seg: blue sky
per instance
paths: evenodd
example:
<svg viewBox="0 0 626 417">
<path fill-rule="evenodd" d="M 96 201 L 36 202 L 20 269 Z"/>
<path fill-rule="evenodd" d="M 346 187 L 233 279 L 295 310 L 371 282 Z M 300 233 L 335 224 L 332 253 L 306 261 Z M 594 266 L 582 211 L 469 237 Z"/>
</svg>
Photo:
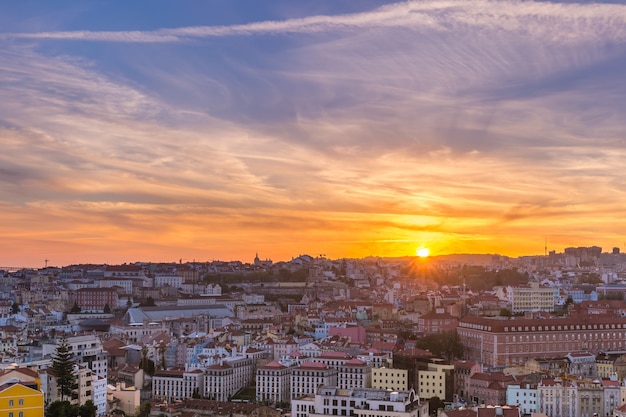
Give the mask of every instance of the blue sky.
<svg viewBox="0 0 626 417">
<path fill-rule="evenodd" d="M 624 168 L 626 160 L 626 5 L 622 3 L 450 0 L 403 2 L 349 1 L 181 1 L 121 2 L 117 1 L 9 2 L 0 6 L 0 131 L 4 151 L 0 157 L 0 226 L 5 264 L 37 264 L 48 258 L 58 263 L 193 259 L 246 259 L 258 251 L 261 257 L 288 259 L 301 253 L 324 253 L 331 257 L 414 254 L 418 247 L 431 247 L 431 253 L 473 252 L 517 255 L 542 252 L 545 237 L 552 248 L 598 244 L 608 249 L 626 242 Z"/>
</svg>

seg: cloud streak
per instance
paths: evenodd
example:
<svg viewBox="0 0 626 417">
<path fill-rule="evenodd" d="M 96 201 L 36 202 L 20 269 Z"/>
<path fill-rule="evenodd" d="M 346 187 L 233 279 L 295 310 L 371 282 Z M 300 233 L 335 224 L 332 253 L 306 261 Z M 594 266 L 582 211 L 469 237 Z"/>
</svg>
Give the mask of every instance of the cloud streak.
<svg viewBox="0 0 626 417">
<path fill-rule="evenodd" d="M 623 68 L 626 61 L 626 5 L 459 1 L 397 3 L 360 13 L 221 26 L 119 32 L 69 31 L 0 34 L 0 137 L 4 146 L 0 159 L 0 226 L 11 245 L 2 248 L 6 256 L 23 257 L 16 248 L 33 247 L 30 259 L 61 259 L 67 252 L 80 257 L 63 262 L 181 258 L 243 258 L 243 251 L 286 260 L 296 252 L 325 253 L 332 257 L 413 254 L 415 246 L 430 245 L 433 253 L 458 251 L 520 254 L 541 251 L 546 234 L 555 245 L 615 244 L 626 231 L 621 214 L 626 198 L 622 179 L 626 110 Z M 103 43 L 77 48 L 76 40 Z"/>
</svg>

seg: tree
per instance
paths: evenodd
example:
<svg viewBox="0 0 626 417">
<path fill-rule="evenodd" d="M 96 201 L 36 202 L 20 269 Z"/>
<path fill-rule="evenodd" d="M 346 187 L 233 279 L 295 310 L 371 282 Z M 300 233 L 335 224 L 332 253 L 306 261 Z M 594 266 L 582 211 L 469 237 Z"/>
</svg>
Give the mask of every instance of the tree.
<svg viewBox="0 0 626 417">
<path fill-rule="evenodd" d="M 15 301 L 11 306 L 11 313 L 14 314 L 18 314 L 20 310 L 19 307 L 19 306 Z"/>
<path fill-rule="evenodd" d="M 66 396 L 71 396 L 73 391 L 73 387 L 76 381 L 76 376 L 74 373 L 74 367 L 75 363 L 70 346 L 64 333 L 59 340 L 52 358 L 52 368 L 56 376 L 57 387 L 59 388 L 62 402 Z"/>
<path fill-rule="evenodd" d="M 428 400 L 429 406 L 429 410 L 431 415 L 437 415 L 437 410 L 441 408 L 442 410 L 445 406 L 445 403 L 439 397 L 436 396 L 432 397 Z"/>
<path fill-rule="evenodd" d="M 81 308 L 78 306 L 76 302 L 75 302 L 72 308 L 70 309 L 70 313 L 79 313 L 81 312 Z"/>
<path fill-rule="evenodd" d="M 78 407 L 78 415 L 81 417 L 96 417 L 97 412 L 97 408 L 93 402 L 91 401 L 93 400 L 87 400 L 84 404 Z"/>
<path fill-rule="evenodd" d="M 106 314 L 110 314 L 111 312 L 111 308 L 108 303 L 104 305 L 103 312 Z"/>
<path fill-rule="evenodd" d="M 137 414 L 137 417 L 148 417 L 150 414 L 151 409 L 151 405 L 150 402 L 142 402 L 140 406 L 139 410 Z M 192 397 L 195 398 L 197 397 Z"/>
</svg>

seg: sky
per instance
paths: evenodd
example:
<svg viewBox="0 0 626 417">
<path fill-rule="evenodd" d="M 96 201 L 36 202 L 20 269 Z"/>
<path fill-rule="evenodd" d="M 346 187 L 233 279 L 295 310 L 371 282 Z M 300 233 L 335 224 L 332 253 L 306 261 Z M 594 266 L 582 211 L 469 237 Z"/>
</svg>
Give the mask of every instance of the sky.
<svg viewBox="0 0 626 417">
<path fill-rule="evenodd" d="M 251 262 L 257 252 L 261 259 L 288 260 L 301 254 L 331 258 L 415 255 L 418 249 L 429 248 L 431 255 L 454 253 L 496 253 L 512 256 L 544 254 L 544 246 L 561 253 L 565 247 L 599 245 L 605 251 L 626 246 L 626 2 L 431 0 L 401 2 L 365 0 L 264 0 L 161 0 L 126 2 L 115 0 L 25 0 L 0 4 L 0 266 L 31 266 L 103 263 L 232 260 Z"/>
</svg>

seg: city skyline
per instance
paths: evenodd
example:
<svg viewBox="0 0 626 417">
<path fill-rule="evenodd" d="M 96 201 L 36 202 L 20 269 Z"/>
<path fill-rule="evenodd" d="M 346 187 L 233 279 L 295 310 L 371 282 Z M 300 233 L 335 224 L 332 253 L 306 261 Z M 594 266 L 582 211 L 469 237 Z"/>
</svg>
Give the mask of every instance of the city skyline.
<svg viewBox="0 0 626 417">
<path fill-rule="evenodd" d="M 254 3 L 241 1 L 189 2 L 151 1 L 149 9 L 138 3 L 66 1 L 53 3 L 35 0 L 0 5 L 0 197 L 1 258 L 6 265 L 41 266 L 46 258 L 56 264 L 223 259 L 250 259 L 257 251 L 261 257 L 285 261 L 299 253 L 339 258 L 410 256 L 427 247 L 432 255 L 455 253 L 495 253 L 510 256 L 543 255 L 546 238 L 549 250 L 580 246 L 624 247 L 626 243 L 624 162 L 626 158 L 626 4 L 618 3 L 457 0 L 406 2 L 329 0 L 311 3 L 282 0 Z"/>
</svg>

